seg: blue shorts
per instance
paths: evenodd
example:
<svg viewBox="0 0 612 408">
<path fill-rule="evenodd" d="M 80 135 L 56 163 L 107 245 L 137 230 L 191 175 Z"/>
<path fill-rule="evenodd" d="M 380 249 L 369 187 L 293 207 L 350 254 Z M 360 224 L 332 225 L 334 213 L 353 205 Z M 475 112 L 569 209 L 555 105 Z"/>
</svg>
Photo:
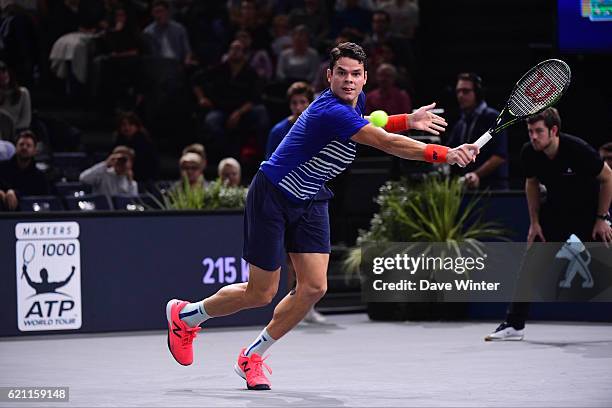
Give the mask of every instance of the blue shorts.
<svg viewBox="0 0 612 408">
<path fill-rule="evenodd" d="M 250 185 L 247 197 L 244 220 L 244 234 L 243 257 L 246 261 L 264 270 L 273 271 L 279 268 L 286 258 L 286 252 L 301 253 L 331 253 L 328 205 L 328 200 L 319 201 L 313 200 L 305 202 L 294 202 L 268 180 L 262 171 L 258 171 Z"/>
</svg>

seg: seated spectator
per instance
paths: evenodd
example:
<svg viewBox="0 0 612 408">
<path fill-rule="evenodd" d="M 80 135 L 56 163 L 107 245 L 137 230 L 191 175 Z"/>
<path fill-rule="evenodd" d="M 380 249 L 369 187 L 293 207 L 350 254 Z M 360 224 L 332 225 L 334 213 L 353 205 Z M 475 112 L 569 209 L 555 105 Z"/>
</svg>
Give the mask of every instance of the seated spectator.
<svg viewBox="0 0 612 408">
<path fill-rule="evenodd" d="M 268 123 L 267 109 L 260 103 L 260 82 L 256 73 L 247 63 L 243 42 L 235 40 L 230 45 L 227 60 L 208 72 L 200 72 L 194 79 L 194 92 L 199 106 L 204 112 L 204 128 L 208 136 L 207 147 L 211 154 L 213 162 L 230 153 L 237 156 L 240 149 L 240 138 L 248 132 L 255 135 L 258 141 L 261 153 L 263 152 Z"/>
<path fill-rule="evenodd" d="M 303 7 L 297 7 L 292 10 L 289 15 L 289 22 L 291 27 L 296 27 L 302 25 L 306 26 L 311 37 L 311 42 L 316 49 L 324 49 L 329 33 L 329 16 L 324 2 L 320 0 L 304 0 L 304 4 Z"/>
<path fill-rule="evenodd" d="M 184 190 L 187 186 L 192 189 L 197 188 L 206 188 L 209 183 L 204 176 L 204 172 L 206 165 L 206 161 L 199 153 L 191 152 L 185 152 L 179 160 L 180 174 L 181 172 L 181 179 L 172 186 L 171 191 Z"/>
<path fill-rule="evenodd" d="M 383 110 L 390 115 L 405 113 L 411 113 L 412 109 L 412 101 L 410 96 L 406 91 L 399 89 L 396 85 L 397 70 L 393 65 L 384 63 L 380 65 L 376 71 L 376 80 L 378 87 L 367 93 L 366 104 L 366 114 L 376 110 Z"/>
<path fill-rule="evenodd" d="M 233 158 L 229 157 L 221 160 L 218 166 L 218 176 L 223 184 L 229 187 L 237 187 L 241 185 L 241 166 L 239 162 Z"/>
<path fill-rule="evenodd" d="M 294 82 L 289 88 L 287 92 L 287 97 L 289 101 L 289 107 L 291 111 L 291 115 L 278 123 L 273 127 L 269 134 L 266 148 L 265 159 L 269 159 L 270 157 L 287 134 L 301 113 L 307 108 L 314 98 L 314 92 L 312 87 L 308 84 L 304 82 Z"/>
<path fill-rule="evenodd" d="M 22 196 L 37 195 L 46 195 L 49 191 L 47 182 L 44 174 L 36 168 L 35 161 L 37 137 L 30 131 L 24 131 L 19 134 L 16 141 L 16 148 L 15 155 L 9 160 L 0 162 L 0 206 L 9 210 L 15 210 L 18 205 L 18 198 Z"/>
<path fill-rule="evenodd" d="M 79 180 L 84 183 L 91 185 L 93 194 L 103 194 L 110 198 L 111 196 L 118 195 L 138 196 L 138 186 L 133 176 L 133 163 L 135 155 L 134 150 L 126 146 L 116 146 L 106 160 L 96 164 L 90 168 L 83 171 L 80 175 Z"/>
<path fill-rule="evenodd" d="M 138 116 L 133 112 L 124 112 L 119 115 L 117 124 L 115 146 L 124 145 L 134 150 L 135 154 L 133 169 L 134 179 L 139 182 L 156 180 L 159 167 L 159 158 L 154 144 Z"/>
<path fill-rule="evenodd" d="M 194 143 L 185 147 L 182 151 L 181 156 L 185 155 L 187 153 L 195 153 L 199 155 L 203 159 L 204 173 L 204 177 L 210 179 L 216 177 L 216 169 L 208 169 L 208 161 L 205 146 L 199 143 Z"/>
<path fill-rule="evenodd" d="M 179 23 L 170 18 L 169 2 L 162 0 L 154 0 L 152 7 L 152 14 L 154 21 L 146 27 L 143 31 L 147 40 L 149 41 L 152 54 L 157 57 L 175 59 L 180 61 L 187 65 L 194 64 L 188 36 L 186 29 Z"/>
<path fill-rule="evenodd" d="M 13 128 L 13 134 L 1 134 L 0 139 L 7 139 L 12 140 L 15 133 L 30 127 L 31 123 L 32 110 L 31 105 L 30 95 L 27 89 L 18 85 L 14 77 L 5 63 L 0 60 L 0 111 L 12 121 L 12 123 L 3 124 L 1 129 L 5 132 L 10 132 L 9 128 Z"/>
<path fill-rule="evenodd" d="M 252 39 L 251 35 L 248 31 L 243 30 L 236 32 L 235 39 L 243 44 L 247 60 L 250 66 L 253 68 L 260 78 L 270 80 L 273 74 L 273 68 L 271 60 L 266 50 L 262 49 L 258 49 L 256 50 L 251 47 L 252 43 Z M 228 54 L 224 54 L 222 61 L 227 60 Z"/>
<path fill-rule="evenodd" d="M 0 140 L 0 161 L 5 161 L 11 159 L 15 153 L 15 147 L 12 143 L 8 141 Z"/>
<path fill-rule="evenodd" d="M 300 25 L 293 30 L 292 35 L 292 47 L 282 52 L 278 60 L 276 72 L 277 79 L 291 82 L 300 80 L 312 83 L 317 75 L 320 59 L 317 51 L 309 46 L 309 35 L 308 30 L 305 25 Z"/>
<path fill-rule="evenodd" d="M 272 34 L 273 38 L 270 47 L 273 53 L 274 58 L 277 59 L 283 51 L 291 46 L 291 37 L 289 27 L 289 19 L 287 15 L 282 14 L 274 16 L 272 23 Z"/>
</svg>

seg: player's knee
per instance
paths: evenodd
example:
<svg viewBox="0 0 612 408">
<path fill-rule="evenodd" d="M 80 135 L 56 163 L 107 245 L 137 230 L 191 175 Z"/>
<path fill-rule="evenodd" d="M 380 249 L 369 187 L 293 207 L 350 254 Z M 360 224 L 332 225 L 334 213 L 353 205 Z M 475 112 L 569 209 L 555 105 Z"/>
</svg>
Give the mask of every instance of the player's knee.
<svg viewBox="0 0 612 408">
<path fill-rule="evenodd" d="M 256 307 L 260 307 L 265 306 L 271 303 L 274 298 L 276 294 L 276 288 L 271 289 L 268 288 L 260 290 L 254 290 L 249 293 L 249 298 L 252 302 L 252 306 Z"/>
<path fill-rule="evenodd" d="M 327 282 L 318 284 L 315 283 L 298 285 L 298 290 L 301 291 L 303 296 L 316 302 L 324 296 L 327 290 Z"/>
</svg>

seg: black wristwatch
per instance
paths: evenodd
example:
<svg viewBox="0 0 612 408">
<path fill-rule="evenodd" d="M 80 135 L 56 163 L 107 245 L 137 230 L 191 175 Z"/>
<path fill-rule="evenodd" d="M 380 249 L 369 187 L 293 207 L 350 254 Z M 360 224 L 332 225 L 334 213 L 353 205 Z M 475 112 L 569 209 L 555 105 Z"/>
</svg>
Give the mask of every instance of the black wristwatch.
<svg viewBox="0 0 612 408">
<path fill-rule="evenodd" d="M 606 221 L 611 221 L 610 213 L 608 212 L 604 214 L 598 214 L 597 213 L 596 218 L 599 219 Z"/>
</svg>

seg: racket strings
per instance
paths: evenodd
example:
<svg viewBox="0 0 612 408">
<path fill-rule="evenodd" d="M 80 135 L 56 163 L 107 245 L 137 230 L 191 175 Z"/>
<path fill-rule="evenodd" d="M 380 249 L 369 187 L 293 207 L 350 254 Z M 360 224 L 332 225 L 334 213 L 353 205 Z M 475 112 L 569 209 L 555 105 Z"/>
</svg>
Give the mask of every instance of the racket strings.
<svg viewBox="0 0 612 408">
<path fill-rule="evenodd" d="M 552 60 L 542 63 L 535 67 L 519 81 L 510 99 L 508 106 L 511 113 L 516 116 L 528 116 L 536 113 L 546 107 L 554 103 L 563 93 L 569 84 L 570 80 L 570 71 L 568 65 L 558 60 Z"/>
</svg>

